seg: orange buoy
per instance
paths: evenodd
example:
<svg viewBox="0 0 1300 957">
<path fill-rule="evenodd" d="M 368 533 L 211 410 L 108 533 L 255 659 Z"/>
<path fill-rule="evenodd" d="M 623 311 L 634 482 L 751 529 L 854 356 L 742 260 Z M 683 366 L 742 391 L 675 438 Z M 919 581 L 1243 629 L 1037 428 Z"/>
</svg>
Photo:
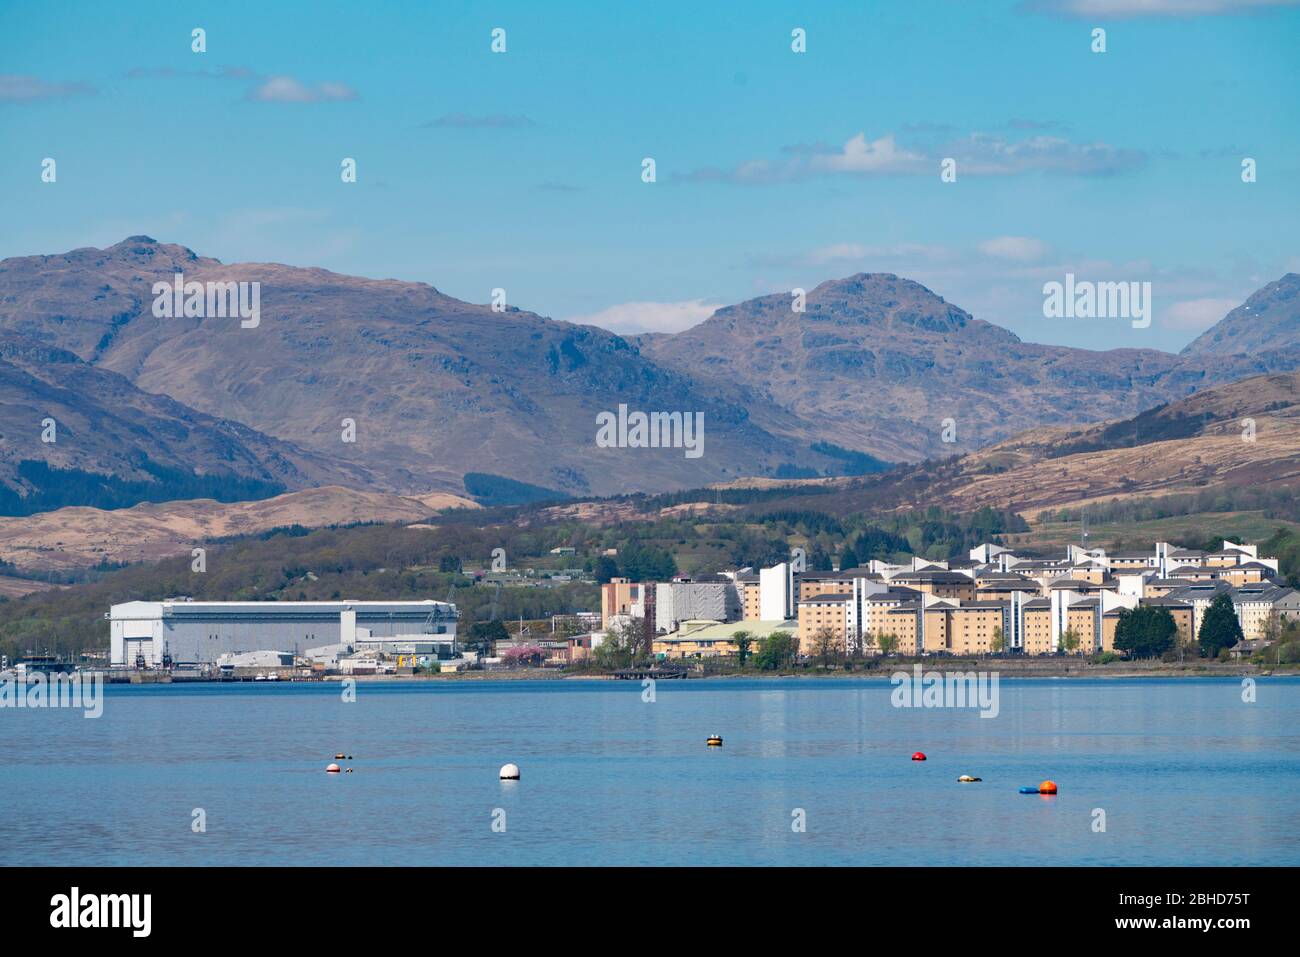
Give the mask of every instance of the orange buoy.
<svg viewBox="0 0 1300 957">
<path fill-rule="evenodd" d="M 916 761 L 923 761 L 927 760 L 926 755 L 922 752 L 918 751 L 913 754 L 911 760 Z"/>
<path fill-rule="evenodd" d="M 1057 787 L 1056 783 L 1050 780 L 1045 780 L 1039 784 L 1039 794 L 1057 794 Z"/>
<path fill-rule="evenodd" d="M 325 769 L 327 773 L 340 773 L 340 768 L 337 764 L 331 763 Z"/>
</svg>

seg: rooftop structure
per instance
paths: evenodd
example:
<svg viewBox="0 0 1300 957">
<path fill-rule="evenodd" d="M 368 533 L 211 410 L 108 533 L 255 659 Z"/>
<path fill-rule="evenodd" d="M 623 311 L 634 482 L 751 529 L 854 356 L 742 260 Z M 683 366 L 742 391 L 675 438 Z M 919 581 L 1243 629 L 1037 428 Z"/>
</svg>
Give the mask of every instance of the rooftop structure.
<svg viewBox="0 0 1300 957">
<path fill-rule="evenodd" d="M 106 616 L 110 623 L 111 666 L 158 668 L 165 664 L 216 663 L 223 654 L 262 651 L 271 651 L 298 654 L 322 646 L 396 639 L 454 643 L 458 616 L 455 605 L 438 601 L 210 602 L 180 599 L 161 601 L 136 601 L 113 605 Z"/>
</svg>

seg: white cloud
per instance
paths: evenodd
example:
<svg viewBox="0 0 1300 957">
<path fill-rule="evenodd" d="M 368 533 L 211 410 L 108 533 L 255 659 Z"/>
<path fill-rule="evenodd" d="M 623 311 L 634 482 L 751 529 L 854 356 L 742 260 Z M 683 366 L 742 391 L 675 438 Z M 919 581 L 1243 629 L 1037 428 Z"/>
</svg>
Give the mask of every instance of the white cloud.
<svg viewBox="0 0 1300 957">
<path fill-rule="evenodd" d="M 327 82 L 313 86 L 302 82 L 292 77 L 280 75 L 268 77 L 250 93 L 250 99 L 267 102 L 310 103 L 321 101 L 353 100 L 357 98 L 356 91 L 344 84 Z"/>
<path fill-rule="evenodd" d="M 859 243 L 840 243 L 817 248 L 809 252 L 804 259 L 810 264 L 820 264 L 848 260 L 859 260 L 865 258 L 869 255 L 869 247 Z"/>
<path fill-rule="evenodd" d="M 1012 236 L 1000 236 L 981 242 L 978 246 L 979 252 L 991 258 L 1015 262 L 1029 262 L 1040 259 L 1048 252 L 1049 248 L 1046 243 L 1033 238 Z"/>
<path fill-rule="evenodd" d="M 1174 303 L 1165 309 L 1161 318 L 1161 324 L 1169 328 L 1194 331 L 1200 331 L 1208 328 L 1218 322 L 1230 311 L 1240 305 L 1241 299 L 1203 298 Z"/>
<path fill-rule="evenodd" d="M 1149 17 L 1192 17 L 1208 15 L 1251 13 L 1273 7 L 1296 6 L 1300 0 L 1029 0 L 1021 6 L 1027 10 L 1041 11 L 1074 17 L 1103 17 L 1126 18 Z"/>
<path fill-rule="evenodd" d="M 1139 151 L 1120 148 L 1103 143 L 1082 144 L 1072 142 L 1061 137 L 1041 135 L 1018 141 L 1010 141 L 999 135 L 975 132 L 963 139 L 942 146 L 938 152 L 956 158 L 958 174 L 987 175 L 1011 175 L 1033 171 L 1085 176 L 1105 176 L 1142 166 L 1147 156 Z"/>
<path fill-rule="evenodd" d="M 0 101 L 26 101 L 94 93 L 94 88 L 82 83 L 52 83 L 30 75 L 0 74 Z"/>
<path fill-rule="evenodd" d="M 865 132 L 858 132 L 837 149 L 824 144 L 798 144 L 782 149 L 788 158 L 778 161 L 751 159 L 732 168 L 706 167 L 673 177 L 681 181 L 750 184 L 784 183 L 819 176 L 939 175 L 941 160 L 950 157 L 956 160 L 958 175 L 1013 175 L 1028 172 L 1044 172 L 1080 176 L 1105 176 L 1137 168 L 1146 162 L 1146 153 L 1102 143 L 1076 143 L 1059 136 L 1034 135 L 1012 141 L 1000 134 L 973 132 L 964 137 L 924 149 L 900 145 L 892 132 L 869 141 Z"/>
<path fill-rule="evenodd" d="M 816 154 L 811 157 L 810 166 L 815 170 L 861 174 L 871 174 L 917 172 L 926 162 L 922 155 L 899 148 L 893 135 L 889 134 L 869 142 L 863 131 L 848 140 L 840 152 Z"/>
<path fill-rule="evenodd" d="M 877 244 L 865 244 L 849 242 L 827 245 L 813 249 L 799 257 L 777 260 L 783 264 L 818 266 L 842 262 L 854 263 L 869 262 L 877 264 L 899 262 L 935 262 L 951 259 L 953 251 L 944 246 L 913 243 Z"/>
<path fill-rule="evenodd" d="M 597 326 L 619 334 L 634 334 L 648 332 L 674 333 L 695 326 L 713 314 L 722 304 L 698 299 L 677 302 L 636 301 L 616 304 L 597 312 L 585 315 L 568 317 L 567 321 L 577 324 Z"/>
</svg>

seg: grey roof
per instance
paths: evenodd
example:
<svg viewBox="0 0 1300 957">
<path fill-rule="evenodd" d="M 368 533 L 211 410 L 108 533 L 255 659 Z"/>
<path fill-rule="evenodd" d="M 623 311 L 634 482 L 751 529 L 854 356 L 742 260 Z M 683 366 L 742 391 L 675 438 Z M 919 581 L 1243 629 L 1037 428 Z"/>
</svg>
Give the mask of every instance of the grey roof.
<svg viewBox="0 0 1300 957">
<path fill-rule="evenodd" d="M 892 586 L 885 592 L 866 596 L 866 601 L 903 600 L 913 600 L 919 597 L 921 593 L 917 590 L 903 586 Z"/>
<path fill-rule="evenodd" d="M 939 583 L 967 583 L 974 584 L 974 579 L 965 574 L 944 570 L 928 569 L 919 571 L 909 572 L 893 576 L 892 581 L 929 581 Z"/>
<path fill-rule="evenodd" d="M 798 604 L 826 603 L 831 604 L 839 604 L 851 599 L 851 594 L 847 593 L 835 593 L 814 596 L 809 598 L 800 600 Z"/>
</svg>

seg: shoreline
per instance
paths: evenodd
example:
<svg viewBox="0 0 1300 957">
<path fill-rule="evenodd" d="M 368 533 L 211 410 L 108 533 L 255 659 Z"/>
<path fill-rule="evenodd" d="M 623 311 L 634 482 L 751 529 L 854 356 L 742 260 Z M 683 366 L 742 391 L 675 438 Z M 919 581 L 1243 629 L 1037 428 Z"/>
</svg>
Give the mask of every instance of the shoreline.
<svg viewBox="0 0 1300 957">
<path fill-rule="evenodd" d="M 812 681 L 879 680 L 888 682 L 896 673 L 912 674 L 918 666 L 926 674 L 980 673 L 997 675 L 998 680 L 1049 679 L 1088 679 L 1300 677 L 1300 664 L 1266 665 L 1216 662 L 1135 664 L 1130 662 L 1101 665 L 1039 661 L 964 659 L 902 659 L 873 667 L 828 670 L 806 669 L 771 671 L 741 671 L 706 674 L 694 672 L 663 674 L 663 680 L 683 681 L 748 679 L 752 680 L 797 679 Z M 153 672 L 114 673 L 110 672 L 81 672 L 102 674 L 106 684 L 153 685 L 161 684 L 244 685 L 340 683 L 350 679 L 358 682 L 621 681 L 638 684 L 649 675 L 621 676 L 614 673 L 580 672 L 537 668 L 515 670 L 465 671 L 432 674 L 296 675 L 282 673 L 276 680 L 257 680 L 252 676 L 225 679 Z"/>
<path fill-rule="evenodd" d="M 977 671 L 997 673 L 999 680 L 1014 680 L 1038 678 L 1063 679 L 1142 678 L 1187 678 L 1300 677 L 1300 666 L 1292 665 L 1272 666 L 1242 665 L 1134 667 L 1115 668 L 1111 666 L 1024 667 L 1001 667 L 998 663 L 962 660 L 937 664 L 930 662 L 904 661 L 888 667 L 848 671 L 806 671 L 744 672 L 725 674 L 690 674 L 683 678 L 669 679 L 677 681 L 756 679 L 763 680 L 796 678 L 813 681 L 826 681 L 867 679 L 887 681 L 898 671 L 910 673 L 918 663 L 925 672 L 951 673 Z M 524 671 L 493 671 L 422 675 L 332 675 L 305 680 L 315 682 L 340 682 L 350 677 L 359 682 L 416 681 L 446 682 L 501 681 L 625 681 L 639 685 L 639 679 L 621 679 L 611 673 L 570 673 L 537 669 Z M 246 684 L 250 682 L 212 682 L 207 683 Z"/>
</svg>

